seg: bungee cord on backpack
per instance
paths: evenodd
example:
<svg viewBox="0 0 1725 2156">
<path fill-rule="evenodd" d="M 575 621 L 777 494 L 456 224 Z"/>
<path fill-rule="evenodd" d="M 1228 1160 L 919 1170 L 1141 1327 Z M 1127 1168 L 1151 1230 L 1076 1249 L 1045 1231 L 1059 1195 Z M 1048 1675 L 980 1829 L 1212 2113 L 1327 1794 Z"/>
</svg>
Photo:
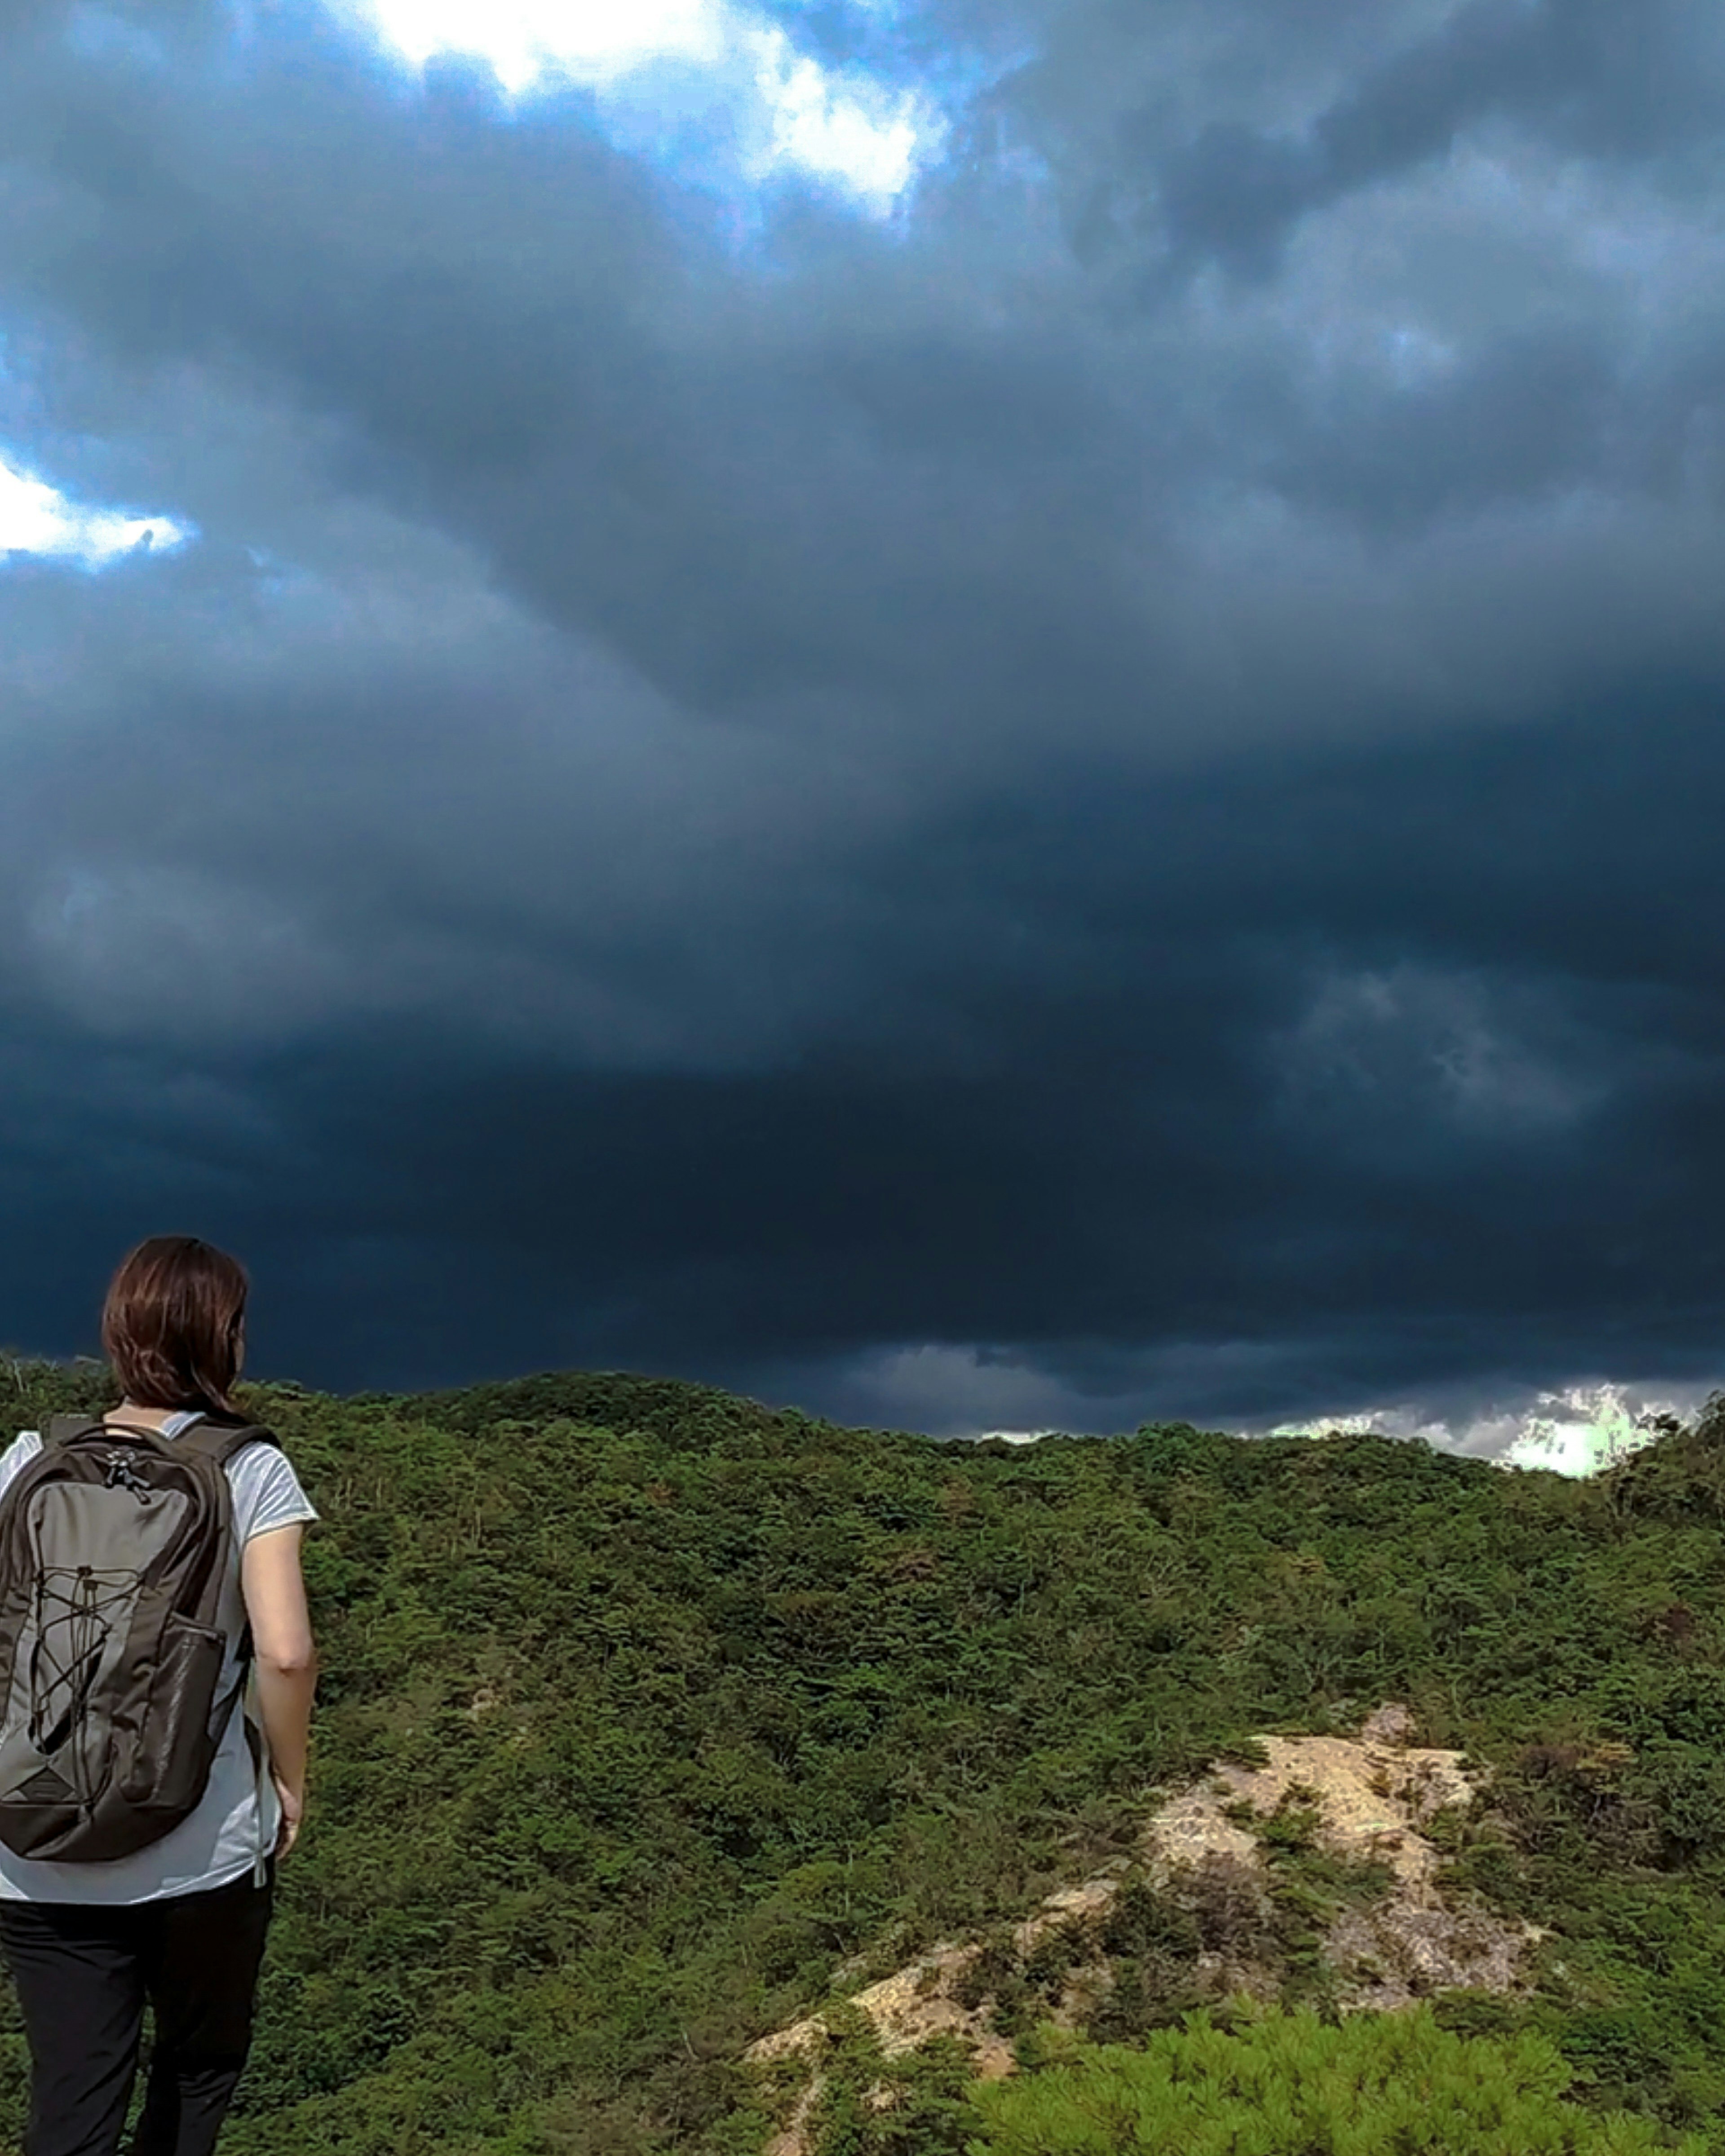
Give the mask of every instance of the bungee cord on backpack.
<svg viewBox="0 0 1725 2156">
<path fill-rule="evenodd" d="M 40 1577 L 36 1616 L 36 1641 L 30 1661 L 28 1730 L 31 1742 L 40 1753 L 56 1760 L 77 1731 L 115 1630 L 126 1630 L 142 1582 L 138 1570 L 97 1571 L 82 1565 L 75 1569 L 46 1569 Z M 82 1743 L 71 1748 L 69 1786 L 80 1802 L 90 1797 Z"/>
</svg>

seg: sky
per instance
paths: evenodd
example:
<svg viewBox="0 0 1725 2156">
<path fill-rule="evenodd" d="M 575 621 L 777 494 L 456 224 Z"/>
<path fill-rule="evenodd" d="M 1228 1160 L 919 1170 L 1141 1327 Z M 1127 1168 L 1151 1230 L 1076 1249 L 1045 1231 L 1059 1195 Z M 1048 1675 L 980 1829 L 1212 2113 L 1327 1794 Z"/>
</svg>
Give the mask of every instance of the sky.
<svg viewBox="0 0 1725 2156">
<path fill-rule="evenodd" d="M 1490 1454 L 1562 1400 L 1697 1403 L 1723 1371 L 1725 450 L 1725 14 L 1696 0 L 10 0 L 0 39 L 0 1338 L 28 1353 L 88 1352 L 108 1270 L 144 1234 L 203 1234 L 251 1266 L 254 1366 L 337 1389 L 453 1383 L 557 1366 L 638 1368 L 721 1382 L 844 1419 L 948 1431 L 1119 1428 L 1174 1416 L 1245 1429 L 1366 1413 Z"/>
</svg>

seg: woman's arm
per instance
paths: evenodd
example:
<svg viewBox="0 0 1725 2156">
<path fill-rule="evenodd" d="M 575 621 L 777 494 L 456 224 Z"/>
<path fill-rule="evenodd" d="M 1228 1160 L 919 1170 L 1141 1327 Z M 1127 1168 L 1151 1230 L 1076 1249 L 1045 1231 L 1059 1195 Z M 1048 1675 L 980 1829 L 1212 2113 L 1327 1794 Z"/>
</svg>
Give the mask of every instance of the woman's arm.
<svg viewBox="0 0 1725 2156">
<path fill-rule="evenodd" d="M 285 1854 L 295 1840 L 303 1810 L 311 1717 L 316 1675 L 316 1661 L 300 1567 L 301 1524 L 294 1523 L 254 1535 L 245 1543 L 242 1558 L 242 1589 L 252 1635 L 259 1707 L 274 1778 L 285 1817 L 277 1854 Z"/>
</svg>

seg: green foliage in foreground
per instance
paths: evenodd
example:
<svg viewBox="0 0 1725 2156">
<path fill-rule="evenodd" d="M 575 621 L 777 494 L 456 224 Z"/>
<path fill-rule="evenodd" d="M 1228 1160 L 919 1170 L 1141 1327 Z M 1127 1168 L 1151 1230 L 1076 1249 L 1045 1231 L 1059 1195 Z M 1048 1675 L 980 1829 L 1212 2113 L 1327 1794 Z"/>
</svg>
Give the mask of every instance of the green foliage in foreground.
<svg viewBox="0 0 1725 2156">
<path fill-rule="evenodd" d="M 1562 2098 L 1573 2071 L 1550 2041 L 1531 2033 L 1508 2039 L 1462 2039 L 1422 2010 L 1394 2017 L 1360 2016 L 1330 2027 L 1309 2013 L 1266 2015 L 1230 2033 L 1199 2014 L 1181 2028 L 1157 2032 L 1143 2048 L 1082 2046 L 1070 2061 L 1036 2075 L 979 2087 L 973 2097 L 988 2130 L 968 2144 L 971 2156 L 1646 2156 L 1672 2145 L 1644 2119 L 1589 2114 Z M 1705 2156 L 1706 2140 L 1692 2136 L 1674 2145 L 1682 2156 Z"/>
<path fill-rule="evenodd" d="M 1549 1928 L 1527 2002 L 1439 1998 L 1440 2021 L 1487 2037 L 1541 2033 L 1573 2068 L 1577 2103 L 1725 2139 L 1725 1433 L 1713 1420 L 1598 1484 L 1575 1485 L 1365 1436 L 1247 1442 L 1167 1425 L 1118 1439 L 966 1446 L 829 1426 L 692 1386 L 571 1374 L 431 1397 L 330 1399 L 280 1385 L 252 1389 L 249 1407 L 279 1430 L 324 1517 L 306 1551 L 323 1666 L 308 1829 L 284 1874 L 254 2052 L 224 2156 L 757 2156 L 768 2125 L 737 2056 L 747 2041 L 942 1938 L 988 1931 L 1131 1844 L 1153 1794 L 1265 1728 L 1343 1729 L 1383 1697 L 1408 1700 L 1428 1742 L 1460 1745 L 1495 1774 L 1488 1803 L 1445 1824 L 1455 1883 Z M 955 2062 L 932 2057 L 903 2111 L 834 2110 L 824 2156 L 933 2156 L 976 2130 Z M 1086 2035 L 1139 2041 L 1189 2009 L 1178 1924 L 1125 1943 L 1131 1979 Z M 17 1426 L 104 1396 L 100 1371 L 0 1363 Z M 24 2057 L 9 1997 L 0 1997 L 0 2151 L 18 2147 Z M 1310 1968 L 1292 1997 L 1322 1997 Z"/>
</svg>

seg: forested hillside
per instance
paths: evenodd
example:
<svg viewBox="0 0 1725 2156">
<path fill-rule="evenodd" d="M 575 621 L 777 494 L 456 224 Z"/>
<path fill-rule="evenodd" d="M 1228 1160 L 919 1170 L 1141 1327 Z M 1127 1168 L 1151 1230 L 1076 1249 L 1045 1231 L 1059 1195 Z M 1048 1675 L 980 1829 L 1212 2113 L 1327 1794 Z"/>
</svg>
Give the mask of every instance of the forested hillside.
<svg viewBox="0 0 1725 2156">
<path fill-rule="evenodd" d="M 306 1550 L 324 1664 L 310 1822 L 284 1881 L 254 2061 L 225 2147 L 234 2156 L 757 2156 L 771 2124 L 741 2053 L 750 2040 L 938 1938 L 983 1930 L 1128 1845 L 1153 1797 L 1266 1729 L 1343 1730 L 1380 1698 L 1407 1701 L 1428 1743 L 1458 1746 L 1491 1772 L 1491 1804 L 1450 1826 L 1455 1885 L 1548 1927 L 1528 1997 L 1439 1996 L 1424 2041 L 1567 2062 L 1570 2102 L 1645 2114 L 1631 2147 L 1668 2146 L 1682 2128 L 1725 2149 L 1725 1426 L 1704 1422 L 1590 1485 L 1515 1473 L 1377 1438 L 1245 1441 L 1178 1426 L 1018 1449 L 834 1428 L 695 1387 L 611 1377 L 554 1376 L 421 1398 L 329 1398 L 259 1386 L 247 1406 L 280 1432 L 324 1516 Z M 1038 2131 L 970 2103 L 957 2061 L 935 2048 L 896 2107 L 835 2107 L 824 2129 L 830 2154 L 1031 2148 Z M 99 1394 L 100 1372 L 9 1364 L 14 1425 Z M 1142 1984 L 1094 2035 L 1137 2046 L 1190 2003 Z M 0 2038 L 0 2147 L 18 2144 L 24 2058 L 8 1996 Z M 1305 1968 L 1296 1999 L 1326 2020 L 1322 1972 Z M 1001 2084 L 1022 2105 L 1042 2076 Z M 1104 2071 L 1068 2046 L 1066 2071 Z"/>
</svg>

